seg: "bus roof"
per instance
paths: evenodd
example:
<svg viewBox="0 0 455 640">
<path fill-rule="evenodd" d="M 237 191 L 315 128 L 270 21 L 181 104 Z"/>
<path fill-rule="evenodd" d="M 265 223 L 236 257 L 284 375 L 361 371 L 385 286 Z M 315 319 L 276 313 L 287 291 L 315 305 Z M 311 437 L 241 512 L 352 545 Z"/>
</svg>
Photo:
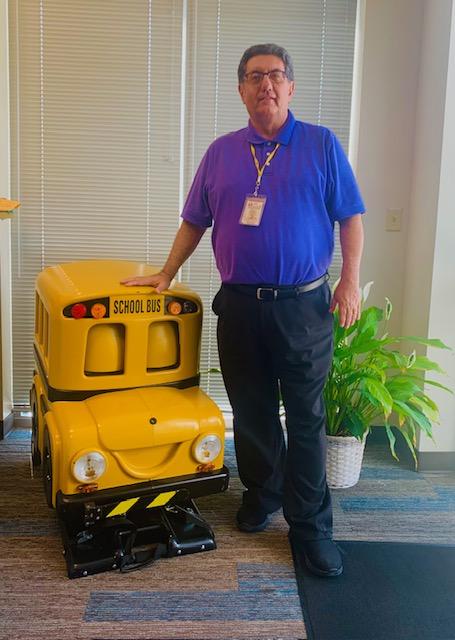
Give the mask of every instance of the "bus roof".
<svg viewBox="0 0 455 640">
<path fill-rule="evenodd" d="M 37 280 L 37 288 L 43 293 L 50 297 L 57 296 L 61 303 L 65 304 L 74 300 L 86 298 L 90 299 L 99 296 L 122 295 L 153 292 L 152 287 L 122 285 L 120 281 L 131 276 L 139 276 L 152 274 L 158 272 L 159 268 L 144 263 L 122 260 L 87 260 L 60 264 L 48 267 L 39 274 Z M 172 282 L 170 289 L 177 295 L 189 295 L 193 297 L 198 297 L 188 286 Z"/>
</svg>

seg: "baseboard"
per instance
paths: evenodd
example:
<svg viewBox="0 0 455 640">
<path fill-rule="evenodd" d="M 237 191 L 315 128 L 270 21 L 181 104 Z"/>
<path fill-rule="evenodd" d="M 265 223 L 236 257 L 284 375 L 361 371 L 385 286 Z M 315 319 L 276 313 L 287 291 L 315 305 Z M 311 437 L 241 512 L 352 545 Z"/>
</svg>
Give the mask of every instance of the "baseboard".
<svg viewBox="0 0 455 640">
<path fill-rule="evenodd" d="M 0 440 L 4 439 L 9 432 L 13 428 L 14 424 L 14 415 L 15 414 L 11 413 L 5 418 L 6 419 L 0 420 Z"/>
<path fill-rule="evenodd" d="M 417 456 L 418 464 L 417 471 L 453 471 L 455 468 L 455 452 L 422 452 L 418 451 Z M 396 438 L 395 449 L 401 463 L 402 463 L 411 469 L 415 469 L 415 462 L 404 438 L 396 428 L 392 427 Z M 384 427 L 372 427 L 367 439 L 367 444 L 377 445 L 379 444 L 389 446 L 387 435 Z"/>
<path fill-rule="evenodd" d="M 451 471 L 455 470 L 455 452 L 446 451 L 448 452 L 418 452 L 418 471 Z"/>
</svg>

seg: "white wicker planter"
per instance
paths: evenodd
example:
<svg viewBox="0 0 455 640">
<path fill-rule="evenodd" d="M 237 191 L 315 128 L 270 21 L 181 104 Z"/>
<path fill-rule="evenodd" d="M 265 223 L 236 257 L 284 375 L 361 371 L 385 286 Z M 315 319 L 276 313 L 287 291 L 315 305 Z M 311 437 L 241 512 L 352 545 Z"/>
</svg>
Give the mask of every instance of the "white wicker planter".
<svg viewBox="0 0 455 640">
<path fill-rule="evenodd" d="M 346 488 L 354 486 L 359 480 L 365 444 L 365 438 L 361 441 L 353 437 L 331 436 L 327 436 L 327 481 L 330 488 Z"/>
</svg>

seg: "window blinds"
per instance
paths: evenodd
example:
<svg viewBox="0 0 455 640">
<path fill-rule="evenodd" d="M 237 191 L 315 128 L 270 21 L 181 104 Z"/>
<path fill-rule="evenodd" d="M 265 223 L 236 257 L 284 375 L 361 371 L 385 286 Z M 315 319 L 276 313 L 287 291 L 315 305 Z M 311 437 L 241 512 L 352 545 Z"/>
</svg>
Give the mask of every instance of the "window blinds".
<svg viewBox="0 0 455 640">
<path fill-rule="evenodd" d="M 179 224 L 179 210 L 204 151 L 215 137 L 246 125 L 247 115 L 237 93 L 236 68 L 245 48 L 259 42 L 275 42 L 286 47 L 294 58 L 297 88 L 292 107 L 296 117 L 331 127 L 347 149 L 349 130 L 356 6 L 356 0 L 284 0 L 278 5 L 260 0 L 103 0 L 10 0 L 12 179 L 12 194 L 22 202 L 16 222 L 12 227 L 14 403 L 27 404 L 32 373 L 33 293 L 35 275 L 48 264 L 87 258 L 115 258 L 144 260 L 161 267 Z M 216 344 L 216 319 L 209 306 L 219 284 L 208 232 L 180 275 L 202 295 L 205 311 L 201 360 L 203 386 L 223 406 L 227 406 L 221 375 L 206 373 L 218 364 Z M 339 271 L 339 257 L 335 257 L 332 273 Z"/>
</svg>

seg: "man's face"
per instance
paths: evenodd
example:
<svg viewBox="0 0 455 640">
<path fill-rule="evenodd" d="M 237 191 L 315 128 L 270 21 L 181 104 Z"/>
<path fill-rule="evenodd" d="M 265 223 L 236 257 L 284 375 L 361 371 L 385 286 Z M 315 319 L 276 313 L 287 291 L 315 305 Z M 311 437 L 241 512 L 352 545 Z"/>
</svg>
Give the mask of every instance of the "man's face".
<svg viewBox="0 0 455 640">
<path fill-rule="evenodd" d="M 239 92 L 243 101 L 252 120 L 265 120 L 284 123 L 287 116 L 288 107 L 294 92 L 294 82 L 285 78 L 280 82 L 273 82 L 269 76 L 264 76 L 259 83 L 251 82 L 252 75 L 247 75 L 239 85 Z M 253 72 L 269 72 L 273 70 L 280 70 L 284 72 L 285 68 L 284 62 L 278 56 L 268 55 L 258 55 L 249 59 L 246 66 L 246 74 Z"/>
</svg>

